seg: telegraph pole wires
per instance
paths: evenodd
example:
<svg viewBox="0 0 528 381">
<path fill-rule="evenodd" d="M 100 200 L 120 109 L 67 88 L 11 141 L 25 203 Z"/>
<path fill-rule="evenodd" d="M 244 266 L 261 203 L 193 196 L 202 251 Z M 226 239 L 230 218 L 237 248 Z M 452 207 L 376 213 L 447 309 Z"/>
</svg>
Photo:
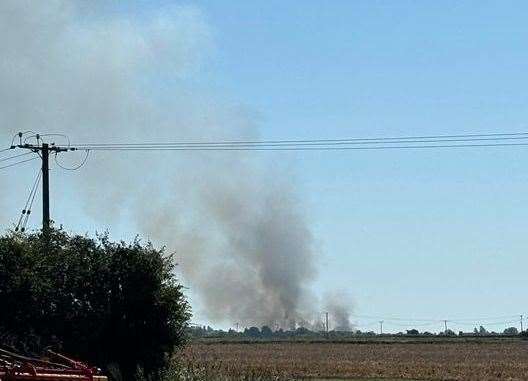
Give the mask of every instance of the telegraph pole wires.
<svg viewBox="0 0 528 381">
<path fill-rule="evenodd" d="M 61 134 L 37 134 L 31 131 L 25 131 L 14 136 L 9 148 L 1 149 L 0 153 L 15 149 L 23 149 L 39 155 L 42 161 L 43 219 L 42 224 L 44 233 L 50 229 L 50 199 L 49 158 L 50 154 L 55 154 L 55 160 L 57 165 L 64 169 L 75 170 L 83 166 L 87 159 L 90 151 L 110 151 L 114 152 L 149 151 L 180 151 L 220 151 L 224 152 L 253 151 L 352 151 L 368 150 L 372 151 L 385 150 L 472 148 L 506 147 L 511 148 L 528 146 L 528 131 L 509 133 L 464 134 L 448 135 L 413 136 L 400 136 L 332 139 L 258 140 L 191 141 L 155 142 L 110 142 L 78 143 L 73 148 L 67 135 Z M 74 168 L 63 167 L 57 160 L 57 155 L 62 152 L 85 150 L 86 156 L 80 165 Z M 60 137 L 66 141 L 66 145 L 62 146 L 44 141 L 42 137 Z M 0 167 L 2 169 L 14 166 L 38 158 L 34 157 L 11 163 Z M 26 154 L 22 154 L 0 159 L 1 162 L 16 159 Z M 19 144 L 14 144 L 18 135 Z"/>
<path fill-rule="evenodd" d="M 42 172 L 39 170 L 36 178 L 31 188 L 30 193 L 23 209 L 20 216 L 17 224 L 14 231 L 20 231 L 24 232 L 26 228 L 32 209 L 33 204 L 37 191 L 38 186 L 41 178 Z"/>
<path fill-rule="evenodd" d="M 37 158 L 33 153 L 33 156 L 27 159 L 26 159 L 22 157 L 27 157 L 28 155 L 32 155 L 32 152 L 25 152 L 20 154 L 4 157 L 0 157 L 0 170 L 8 168 L 37 159 Z M 14 147 L 9 147 L 9 148 L 1 150 L 0 149 L 0 153 L 8 151 L 14 149 Z"/>
<path fill-rule="evenodd" d="M 55 153 L 55 155 L 64 152 L 77 150 L 74 148 L 70 147 L 68 142 L 68 147 L 64 147 L 44 142 L 41 138 L 46 135 L 35 134 L 27 137 L 23 140 L 24 133 L 18 132 L 19 144 L 15 145 L 14 143 L 15 137 L 13 140 L 11 147 L 8 149 L 22 149 L 29 150 L 30 152 L 14 156 L 12 157 L 17 157 L 29 154 L 32 152 L 38 154 L 42 162 L 41 170 L 42 184 L 42 194 L 43 198 L 42 203 L 42 230 L 45 237 L 49 234 L 50 224 L 50 203 L 49 164 L 49 157 L 50 153 Z M 36 144 L 30 144 L 26 142 L 31 138 L 36 139 Z M 27 214 L 25 219 L 27 222 L 28 215 L 26 207 L 25 209 Z M 35 189 L 32 199 L 34 199 L 36 191 Z"/>
<path fill-rule="evenodd" d="M 133 143 L 119 142 L 112 143 L 108 142 L 82 143 L 75 144 L 78 149 L 89 149 L 95 151 L 313 151 L 373 150 L 404 149 L 421 149 L 428 148 L 432 149 L 455 148 L 502 147 L 528 146 L 528 132 L 518 132 L 516 133 L 472 134 L 446 135 L 361 138 L 295 140 L 274 140 L 246 141 L 242 140 L 206 141 L 142 142 Z"/>
</svg>

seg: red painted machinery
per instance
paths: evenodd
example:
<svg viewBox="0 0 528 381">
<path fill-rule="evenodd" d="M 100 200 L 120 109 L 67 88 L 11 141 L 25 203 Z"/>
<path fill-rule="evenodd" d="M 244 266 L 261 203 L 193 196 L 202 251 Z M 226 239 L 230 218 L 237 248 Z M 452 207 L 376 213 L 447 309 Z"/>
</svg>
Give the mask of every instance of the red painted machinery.
<svg viewBox="0 0 528 381">
<path fill-rule="evenodd" d="M 73 360 L 60 354 L 48 350 L 49 359 L 40 359 L 23 356 L 6 350 L 0 349 L 0 381 L 17 381 L 21 380 L 40 381 L 107 381 L 107 377 L 102 375 L 99 369 L 88 366 L 78 361 Z"/>
</svg>

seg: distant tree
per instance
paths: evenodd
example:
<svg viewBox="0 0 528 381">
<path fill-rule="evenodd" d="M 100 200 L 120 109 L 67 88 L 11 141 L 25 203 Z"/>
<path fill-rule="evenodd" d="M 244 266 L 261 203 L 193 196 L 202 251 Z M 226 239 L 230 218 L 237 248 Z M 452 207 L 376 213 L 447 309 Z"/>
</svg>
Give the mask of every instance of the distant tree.
<svg viewBox="0 0 528 381">
<path fill-rule="evenodd" d="M 448 329 L 443 333 L 447 336 L 456 336 L 456 333 L 452 330 L 450 329 Z"/>
<path fill-rule="evenodd" d="M 307 335 L 311 333 L 311 332 L 308 328 L 304 327 L 299 327 L 295 330 L 295 334 L 298 335 Z"/>
<path fill-rule="evenodd" d="M 419 335 L 419 331 L 416 329 L 410 329 L 412 330 L 407 330 L 406 333 L 408 335 Z"/>
<path fill-rule="evenodd" d="M 269 337 L 273 336 L 273 332 L 270 327 L 265 325 L 266 326 L 261 327 L 261 335 L 264 337 Z"/>
<path fill-rule="evenodd" d="M 261 333 L 258 327 L 257 327 L 251 326 L 253 327 L 247 328 L 244 331 L 244 335 L 250 337 L 257 338 L 255 337 L 260 337 Z"/>
<path fill-rule="evenodd" d="M 508 335 L 516 335 L 520 333 L 516 327 L 508 327 L 510 328 L 506 328 L 503 332 L 503 334 Z"/>
<path fill-rule="evenodd" d="M 488 331 L 482 326 L 480 326 L 478 332 L 480 335 L 484 335 L 488 334 Z"/>
<path fill-rule="evenodd" d="M 182 292 L 182 287 L 174 277 L 174 264 L 171 258 L 148 243 L 143 245 L 138 239 L 129 244 L 112 242 L 107 235 L 99 235 L 96 239 L 75 235 L 70 235 L 63 231 L 53 229 L 46 240 L 41 233 L 20 234 L 10 233 L 0 237 L 0 337 L 4 345 L 10 345 L 21 351 L 37 353 L 48 346 L 95 365 L 118 367 L 124 380 L 134 380 L 137 369 L 141 368 L 144 375 L 152 378 L 159 374 L 177 347 L 182 346 L 189 316 L 189 308 Z"/>
</svg>

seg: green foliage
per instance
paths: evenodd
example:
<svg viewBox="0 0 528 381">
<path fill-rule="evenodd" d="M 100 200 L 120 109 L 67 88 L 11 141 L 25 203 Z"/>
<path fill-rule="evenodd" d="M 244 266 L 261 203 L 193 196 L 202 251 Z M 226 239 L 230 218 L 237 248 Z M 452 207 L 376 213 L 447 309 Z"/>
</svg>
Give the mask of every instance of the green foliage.
<svg viewBox="0 0 528 381">
<path fill-rule="evenodd" d="M 518 329 L 515 327 L 509 327 L 505 329 L 504 328 L 503 334 L 506 335 L 518 335 L 519 333 Z"/>
<path fill-rule="evenodd" d="M 182 346 L 190 313 L 180 285 L 174 277 L 174 264 L 171 257 L 156 249 L 150 243 L 142 244 L 137 238 L 133 243 L 112 242 L 107 235 L 99 235 L 96 239 L 75 235 L 70 235 L 61 230 L 52 230 L 46 241 L 40 233 L 24 234 L 10 233 L 0 238 L 0 342 L 26 352 L 38 353 L 47 346 L 51 346 L 65 353 L 96 365 L 115 369 L 124 380 L 133 380 L 139 368 L 143 378 L 156 380 L 178 346 Z"/>
<path fill-rule="evenodd" d="M 264 337 L 271 337 L 273 336 L 273 332 L 270 327 L 265 325 L 261 327 L 261 336 Z"/>
<path fill-rule="evenodd" d="M 254 337 L 252 338 L 260 337 L 261 334 L 259 328 L 257 327 L 249 327 L 251 328 L 246 328 L 243 333 L 249 337 Z"/>
</svg>

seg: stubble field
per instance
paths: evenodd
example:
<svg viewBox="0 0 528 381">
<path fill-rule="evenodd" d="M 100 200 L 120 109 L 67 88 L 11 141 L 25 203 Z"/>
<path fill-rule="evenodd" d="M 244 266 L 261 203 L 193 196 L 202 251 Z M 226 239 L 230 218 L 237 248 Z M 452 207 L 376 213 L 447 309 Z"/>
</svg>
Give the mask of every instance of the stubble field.
<svg viewBox="0 0 528 381">
<path fill-rule="evenodd" d="M 362 380 L 367 379 L 455 380 L 528 380 L 528 342 L 519 340 L 459 342 L 371 343 L 303 343 L 295 342 L 271 343 L 191 343 L 184 352 L 183 361 L 190 373 L 203 375 L 203 379 L 220 380 L 273 380 L 332 379 Z"/>
</svg>

